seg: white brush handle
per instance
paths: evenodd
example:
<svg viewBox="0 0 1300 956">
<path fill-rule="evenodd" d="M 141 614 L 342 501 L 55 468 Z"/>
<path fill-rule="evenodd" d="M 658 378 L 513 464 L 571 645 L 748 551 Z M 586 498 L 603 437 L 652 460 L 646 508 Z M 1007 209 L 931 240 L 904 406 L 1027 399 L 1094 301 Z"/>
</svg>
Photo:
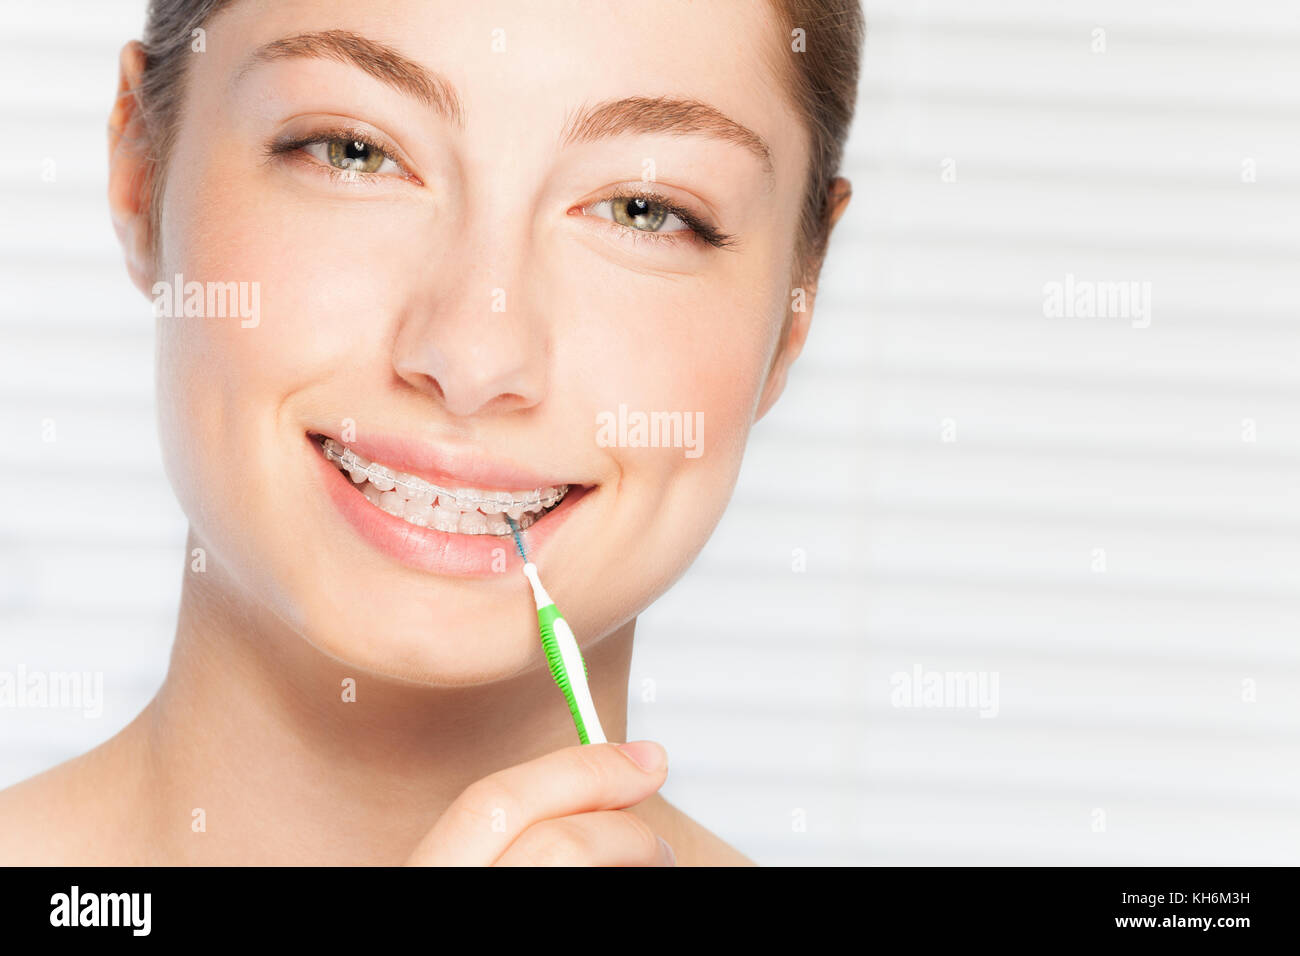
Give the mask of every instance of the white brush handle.
<svg viewBox="0 0 1300 956">
<path fill-rule="evenodd" d="M 568 680 L 570 690 L 587 734 L 588 743 L 607 743 L 589 688 L 585 669 L 577 641 L 566 620 L 558 615 L 550 624 Z M 527 561 L 522 570 L 531 584 L 536 606 L 540 610 L 554 604 L 540 580 L 535 564 Z"/>
<path fill-rule="evenodd" d="M 584 667 L 577 641 L 564 618 L 559 616 L 551 623 L 570 683 L 570 687 L 587 733 L 589 743 L 594 744 L 607 742 L 590 692 Z"/>
</svg>

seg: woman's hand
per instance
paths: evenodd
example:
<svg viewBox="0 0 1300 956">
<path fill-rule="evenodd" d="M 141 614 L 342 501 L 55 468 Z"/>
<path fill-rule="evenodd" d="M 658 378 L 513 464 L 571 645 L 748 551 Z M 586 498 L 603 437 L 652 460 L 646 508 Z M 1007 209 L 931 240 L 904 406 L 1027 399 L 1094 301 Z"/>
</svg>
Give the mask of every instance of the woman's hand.
<svg viewBox="0 0 1300 956">
<path fill-rule="evenodd" d="M 661 746 L 648 740 L 621 744 L 600 744 L 569 747 L 487 776 L 466 788 L 441 816 L 406 861 L 406 865 L 440 866 L 511 865 L 608 866 L 674 866 L 673 850 L 641 819 L 625 810 L 655 793 L 667 779 L 667 754 Z"/>
</svg>

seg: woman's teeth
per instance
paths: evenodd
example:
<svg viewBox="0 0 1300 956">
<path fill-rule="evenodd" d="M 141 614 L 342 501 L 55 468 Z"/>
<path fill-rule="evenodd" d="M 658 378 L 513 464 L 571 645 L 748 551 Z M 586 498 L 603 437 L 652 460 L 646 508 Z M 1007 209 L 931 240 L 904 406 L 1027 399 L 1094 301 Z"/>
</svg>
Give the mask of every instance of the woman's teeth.
<svg viewBox="0 0 1300 956">
<path fill-rule="evenodd" d="M 465 488 L 445 489 L 414 476 L 368 461 L 335 440 L 326 438 L 320 441 L 325 457 L 348 475 L 373 505 L 418 527 L 428 527 L 443 532 L 476 535 L 508 535 L 513 533 L 505 517 L 513 518 L 521 529 L 528 527 L 562 500 L 570 486 L 547 487 L 526 492 L 489 491 Z"/>
</svg>

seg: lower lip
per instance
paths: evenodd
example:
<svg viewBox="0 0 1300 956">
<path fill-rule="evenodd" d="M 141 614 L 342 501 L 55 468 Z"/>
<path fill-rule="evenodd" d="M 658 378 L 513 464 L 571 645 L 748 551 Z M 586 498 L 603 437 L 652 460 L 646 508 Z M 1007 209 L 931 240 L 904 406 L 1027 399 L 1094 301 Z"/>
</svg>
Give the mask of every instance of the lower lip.
<svg viewBox="0 0 1300 956">
<path fill-rule="evenodd" d="M 455 534 L 420 527 L 389 514 L 371 503 L 347 475 L 326 459 L 318 443 L 307 435 L 308 446 L 321 471 L 327 493 L 343 517 L 360 536 L 381 552 L 414 569 L 435 574 L 462 576 L 490 576 L 510 568 L 519 569 L 524 563 L 516 549 L 513 536 Z M 536 562 L 551 537 L 566 520 L 590 488 L 584 486 L 571 489 L 559 505 L 539 519 L 523 533 L 530 560 Z"/>
</svg>

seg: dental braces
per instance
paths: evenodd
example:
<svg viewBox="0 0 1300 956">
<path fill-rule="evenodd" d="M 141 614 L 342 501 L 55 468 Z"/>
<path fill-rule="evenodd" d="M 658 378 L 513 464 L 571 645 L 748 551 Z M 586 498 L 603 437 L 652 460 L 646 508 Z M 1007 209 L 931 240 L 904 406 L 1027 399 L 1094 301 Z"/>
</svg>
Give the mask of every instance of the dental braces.
<svg viewBox="0 0 1300 956">
<path fill-rule="evenodd" d="M 450 500 L 458 510 L 467 511 L 488 508 L 508 514 L 517 510 L 522 514 L 533 508 L 549 509 L 559 502 L 572 486 L 563 485 L 544 495 L 539 491 L 529 493 L 522 498 L 516 498 L 508 492 L 499 492 L 489 498 L 461 494 L 455 490 L 445 489 L 416 477 L 402 474 L 377 463 L 366 463 L 351 450 L 332 439 L 325 438 L 320 440 L 325 457 L 350 473 L 361 473 L 377 485 L 390 484 L 405 497 L 430 503 L 436 498 Z M 521 516 L 512 514 L 517 519 Z"/>
</svg>

